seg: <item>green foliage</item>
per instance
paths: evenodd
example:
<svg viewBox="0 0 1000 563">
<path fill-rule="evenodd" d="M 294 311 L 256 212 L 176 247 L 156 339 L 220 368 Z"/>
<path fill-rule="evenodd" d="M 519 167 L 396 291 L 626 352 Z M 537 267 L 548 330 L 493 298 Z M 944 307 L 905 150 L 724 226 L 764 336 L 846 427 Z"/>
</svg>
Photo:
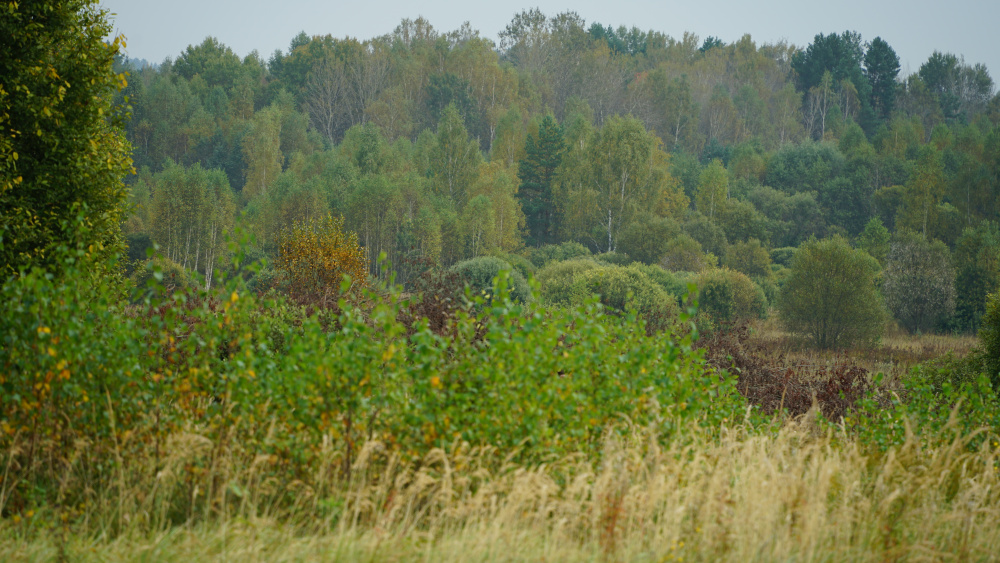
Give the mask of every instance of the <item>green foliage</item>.
<svg viewBox="0 0 1000 563">
<path fill-rule="evenodd" d="M 572 241 L 568 241 L 557 245 L 545 245 L 527 250 L 527 257 L 536 267 L 541 268 L 552 262 L 558 262 L 580 257 L 587 257 L 591 255 L 590 250 L 582 244 Z"/>
<path fill-rule="evenodd" d="M 601 268 L 600 264 L 590 258 L 577 258 L 556 262 L 552 262 L 540 270 L 536 278 L 541 287 L 541 295 L 545 303 L 552 305 L 567 306 L 579 303 L 587 296 L 575 293 L 581 289 L 574 281 L 586 271 Z"/>
<path fill-rule="evenodd" d="M 634 260 L 646 264 L 658 264 L 667 250 L 668 242 L 680 234 L 680 226 L 673 218 L 660 218 L 653 216 L 644 216 L 628 225 L 622 232 L 616 251 L 627 255 Z"/>
<path fill-rule="evenodd" d="M 737 321 L 764 318 L 766 314 L 767 300 L 763 291 L 746 274 L 725 268 L 704 271 L 695 279 L 699 290 L 698 299 L 699 309 L 717 321 Z"/>
<path fill-rule="evenodd" d="M 730 245 L 721 264 L 728 268 L 745 274 L 751 277 L 757 277 L 769 279 L 774 275 L 771 269 L 771 255 L 759 240 L 752 238 L 745 242 L 738 241 Z"/>
<path fill-rule="evenodd" d="M 884 265 L 889 253 L 891 236 L 889 232 L 878 217 L 873 217 L 866 225 L 864 230 L 859 236 L 857 242 L 857 246 L 868 253 Z"/>
<path fill-rule="evenodd" d="M 180 265 L 168 258 L 158 256 L 140 264 L 130 278 L 140 299 L 147 299 L 154 298 L 161 299 L 169 296 L 175 292 L 186 292 L 197 288 L 197 281 Z"/>
<path fill-rule="evenodd" d="M 633 309 L 645 320 L 647 331 L 656 332 L 668 329 L 676 320 L 679 310 L 676 300 L 650 279 L 640 266 L 608 266 L 601 268 L 586 269 L 575 276 L 570 294 L 579 300 L 582 296 L 598 295 L 600 302 L 607 310 L 623 314 Z"/>
<path fill-rule="evenodd" d="M 586 299 L 573 308 L 524 308 L 511 299 L 507 277 L 498 278 L 492 298 L 473 297 L 479 306 L 457 312 L 447 337 L 430 330 L 426 321 L 400 322 L 408 306 L 392 288 L 382 295 L 368 293 L 363 307 L 344 301 L 338 310 L 316 310 L 311 314 L 284 301 L 259 301 L 243 290 L 239 276 L 220 294 L 182 295 L 124 310 L 107 284 L 82 272 L 93 267 L 85 251 L 61 251 L 66 275 L 56 278 L 36 269 L 0 286 L 0 336 L 8 353 L 0 362 L 0 446 L 21 470 L 4 479 L 5 507 L 17 509 L 56 502 L 74 506 L 114 483 L 133 457 L 178 453 L 176 440 L 230 440 L 243 444 L 264 478 L 283 485 L 295 480 L 327 496 L 331 480 L 350 475 L 365 440 L 374 439 L 405 463 L 418 462 L 432 449 L 490 445 L 522 462 L 535 463 L 572 452 L 599 453 L 606 433 L 624 430 L 622 416 L 643 428 L 652 424 L 666 441 L 691 423 L 711 428 L 742 415 L 746 408 L 731 379 L 711 371 L 689 340 L 662 333 L 649 338 L 643 322 L 627 312 L 605 316 L 599 303 Z M 170 471 L 159 476 L 182 484 L 175 497 L 157 497 L 158 522 L 178 523 L 207 517 L 219 504 L 240 503 L 240 494 L 196 496 L 189 491 L 214 487 L 203 457 L 195 454 L 187 464 L 160 458 Z M 610 267 L 605 275 L 588 279 L 623 308 L 663 293 L 658 288 L 628 298 L 628 290 L 643 286 L 641 273 Z M 281 485 L 259 499 L 275 507 L 294 505 L 296 499 Z M 73 461 L 72 483 L 87 481 L 92 488 L 66 486 L 65 463 Z M 86 442 L 86 455 L 72 446 Z M 334 474 L 316 474 L 320 465 Z M 334 459 L 323 443 L 339 452 Z"/>
<path fill-rule="evenodd" d="M 0 29 L 5 44 L 0 55 L 0 139 L 0 247 L 0 279 L 35 265 L 57 267 L 49 256 L 58 245 L 96 245 L 113 254 L 123 248 L 121 225 L 126 218 L 127 191 L 122 178 L 132 170 L 129 146 L 120 127 L 122 108 L 113 104 L 112 95 L 126 85 L 126 74 L 113 71 L 113 63 L 124 43 L 121 36 L 105 41 L 113 33 L 105 11 L 94 0 L 71 0 L 10 3 L 4 6 Z M 86 210 L 89 229 L 73 229 L 74 219 L 81 210 Z"/>
<path fill-rule="evenodd" d="M 820 240 L 811 240 L 800 247 L 793 261 L 790 274 L 782 289 L 779 305 L 782 320 L 790 330 L 807 336 L 815 346 L 822 348 L 834 348 L 873 344 L 880 338 L 884 329 L 886 313 L 874 281 L 879 270 L 878 262 L 865 252 L 853 249 L 841 236 Z"/>
<path fill-rule="evenodd" d="M 987 296 L 996 290 L 1000 277 L 1000 236 L 995 223 L 982 223 L 974 229 L 970 228 L 966 229 L 956 243 L 953 255 L 953 261 L 956 271 L 955 287 L 956 299 L 955 313 L 958 326 L 966 330 L 977 330 L 986 309 Z"/>
<path fill-rule="evenodd" d="M 667 270 L 657 265 L 646 265 L 638 263 L 634 263 L 630 267 L 642 272 L 653 282 L 658 285 L 668 294 L 672 296 L 677 300 L 679 304 L 682 304 L 684 296 L 689 292 L 688 280 L 681 276 Z"/>
<path fill-rule="evenodd" d="M 686 234 L 682 234 L 668 241 L 660 264 L 665 270 L 674 271 L 700 272 L 707 269 L 715 268 L 718 264 L 717 257 L 713 254 L 703 252 L 701 244 L 696 240 Z"/>
<path fill-rule="evenodd" d="M 784 247 L 782 248 L 776 248 L 770 251 L 770 255 L 772 262 L 781 266 L 790 267 L 798 250 L 796 247 Z"/>
<path fill-rule="evenodd" d="M 551 115 L 546 115 L 539 124 L 537 136 L 529 134 L 525 140 L 525 157 L 519 161 L 518 174 L 522 182 L 518 192 L 526 217 L 529 233 L 527 244 L 533 246 L 553 242 L 557 227 L 555 223 L 553 194 L 552 189 L 554 176 L 562 161 L 562 156 L 565 146 L 562 129 Z"/>
<path fill-rule="evenodd" d="M 594 259 L 600 263 L 608 265 L 626 266 L 635 261 L 627 254 L 620 252 L 604 252 L 599 254 L 594 255 Z"/>
<path fill-rule="evenodd" d="M 944 445 L 970 451 L 979 450 L 987 440 L 995 441 L 1000 429 L 1000 398 L 991 387 L 989 378 L 982 373 L 955 385 L 947 379 L 952 366 L 925 365 L 917 367 L 903 382 L 905 401 L 895 394 L 887 400 L 879 400 L 874 396 L 867 397 L 847 421 L 846 427 L 857 440 L 866 447 L 878 452 L 885 452 L 891 447 L 910 443 L 929 446 Z"/>
<path fill-rule="evenodd" d="M 988 296 L 985 312 L 979 332 L 980 346 L 982 356 L 982 371 L 989 380 L 997 394 L 1000 395 L 1000 292 L 993 292 Z"/>
<path fill-rule="evenodd" d="M 951 265 L 948 248 L 940 241 L 929 241 L 914 232 L 900 231 L 894 237 L 886 262 L 883 278 L 882 289 L 887 307 L 906 329 L 912 332 L 931 330 L 950 318 L 955 308 L 955 273 Z"/>
<path fill-rule="evenodd" d="M 485 294 L 492 295 L 495 278 L 509 276 L 510 292 L 511 298 L 522 303 L 530 301 L 531 297 L 531 291 L 526 279 L 518 270 L 512 268 L 511 264 L 497 257 L 491 256 L 483 256 L 456 263 L 450 268 L 469 288 L 474 296 Z"/>
</svg>

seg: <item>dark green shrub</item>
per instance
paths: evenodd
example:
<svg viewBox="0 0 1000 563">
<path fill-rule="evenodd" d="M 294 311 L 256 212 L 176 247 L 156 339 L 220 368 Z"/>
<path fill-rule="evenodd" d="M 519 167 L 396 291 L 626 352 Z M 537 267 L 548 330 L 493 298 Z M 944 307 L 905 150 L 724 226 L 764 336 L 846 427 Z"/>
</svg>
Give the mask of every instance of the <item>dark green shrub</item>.
<svg viewBox="0 0 1000 563">
<path fill-rule="evenodd" d="M 527 259 L 538 268 L 542 268 L 551 262 L 556 262 L 581 257 L 591 256 L 591 252 L 587 247 L 577 242 L 572 241 L 568 241 L 557 245 L 551 244 L 533 248 L 529 248 L 526 252 Z"/>
<path fill-rule="evenodd" d="M 787 267 L 790 267 L 798 249 L 795 247 L 784 247 L 771 250 L 770 255 L 771 261 L 775 264 Z"/>
<path fill-rule="evenodd" d="M 533 263 L 525 257 L 518 254 L 514 254 L 500 251 L 495 251 L 492 255 L 508 263 L 526 279 L 533 277 L 536 273 L 537 269 Z"/>
<path fill-rule="evenodd" d="M 616 251 L 626 254 L 634 260 L 646 264 L 657 264 L 665 253 L 667 249 L 667 243 L 680 234 L 680 226 L 673 218 L 660 218 L 653 216 L 644 216 L 628 225 L 620 235 Z"/>
<path fill-rule="evenodd" d="M 686 234 L 682 234 L 668 242 L 666 251 L 659 264 L 666 270 L 676 272 L 700 272 L 717 266 L 717 257 L 713 254 L 703 252 L 701 243 Z"/>
</svg>

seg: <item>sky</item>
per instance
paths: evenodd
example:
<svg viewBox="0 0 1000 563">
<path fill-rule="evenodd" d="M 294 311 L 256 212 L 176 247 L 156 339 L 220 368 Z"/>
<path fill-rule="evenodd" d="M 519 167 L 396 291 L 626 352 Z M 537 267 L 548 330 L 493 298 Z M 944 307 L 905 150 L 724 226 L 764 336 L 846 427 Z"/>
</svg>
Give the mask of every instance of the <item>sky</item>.
<svg viewBox="0 0 1000 563">
<path fill-rule="evenodd" d="M 578 0 L 574 2 L 541 0 L 530 3 L 435 0 L 416 2 L 401 0 L 184 0 L 101 0 L 101 5 L 112 12 L 115 31 L 126 36 L 128 56 L 157 63 L 181 53 L 188 45 L 200 43 L 206 36 L 213 36 L 242 56 L 256 49 L 266 61 L 277 48 L 286 51 L 291 40 L 302 30 L 311 35 L 349 36 L 362 40 L 392 32 L 402 19 L 423 16 L 441 33 L 457 29 L 466 21 L 483 36 L 494 39 L 518 11 L 538 7 L 549 17 L 572 9 L 590 23 L 658 30 L 679 39 L 686 30 L 703 38 L 714 35 L 729 44 L 748 32 L 758 44 L 784 41 L 805 48 L 817 34 L 855 30 L 867 42 L 879 35 L 892 46 L 900 57 L 902 77 L 915 72 L 934 50 L 962 55 L 968 64 L 984 63 L 996 81 L 1000 76 L 1000 44 L 995 31 L 1000 18 L 1000 3 L 995 0 L 850 0 L 815 2 L 808 0 L 646 0 Z"/>
</svg>

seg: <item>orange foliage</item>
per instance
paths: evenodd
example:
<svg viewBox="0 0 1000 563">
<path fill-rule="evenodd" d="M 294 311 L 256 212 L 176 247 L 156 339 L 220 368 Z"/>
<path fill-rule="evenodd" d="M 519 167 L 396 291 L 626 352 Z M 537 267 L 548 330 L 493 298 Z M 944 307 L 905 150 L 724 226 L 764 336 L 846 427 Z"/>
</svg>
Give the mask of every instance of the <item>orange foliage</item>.
<svg viewBox="0 0 1000 563">
<path fill-rule="evenodd" d="M 343 232 L 343 217 L 328 216 L 294 223 L 291 229 L 283 235 L 276 267 L 288 283 L 288 292 L 293 298 L 304 299 L 319 297 L 338 292 L 345 273 L 351 280 L 350 291 L 367 285 L 368 260 L 356 234 Z"/>
</svg>

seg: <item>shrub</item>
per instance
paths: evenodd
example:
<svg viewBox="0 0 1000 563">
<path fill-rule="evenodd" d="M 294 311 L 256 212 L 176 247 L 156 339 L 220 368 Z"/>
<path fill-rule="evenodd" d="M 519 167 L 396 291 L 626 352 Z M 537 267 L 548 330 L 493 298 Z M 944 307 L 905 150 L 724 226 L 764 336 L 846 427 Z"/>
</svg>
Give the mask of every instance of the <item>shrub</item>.
<svg viewBox="0 0 1000 563">
<path fill-rule="evenodd" d="M 146 261 L 137 268 L 130 278 L 135 288 L 135 297 L 138 301 L 148 297 L 165 297 L 177 292 L 181 292 L 197 288 L 198 284 L 191 274 L 179 264 L 167 258 L 160 256 Z"/>
<path fill-rule="evenodd" d="M 797 253 L 789 275 L 782 289 L 779 305 L 782 320 L 791 331 L 806 334 L 819 348 L 832 348 L 856 345 L 873 345 L 881 336 L 884 329 L 886 313 L 876 286 L 876 277 L 880 269 L 877 261 L 865 251 L 853 249 L 842 237 L 837 236 L 820 241 L 813 239 L 804 243 Z"/>
<path fill-rule="evenodd" d="M 667 243 L 680 234 L 680 226 L 673 218 L 660 218 L 653 216 L 644 216 L 628 225 L 620 234 L 616 251 L 626 254 L 634 260 L 646 264 L 657 264 L 665 253 L 667 249 Z"/>
<path fill-rule="evenodd" d="M 771 261 L 775 264 L 787 267 L 790 267 L 798 249 L 795 247 L 784 247 L 771 250 L 770 255 Z"/>
<path fill-rule="evenodd" d="M 343 232 L 343 217 L 327 216 L 294 223 L 283 235 L 275 268 L 287 286 L 287 292 L 294 300 L 327 303 L 330 296 L 339 293 L 345 275 L 351 279 L 350 291 L 367 287 L 368 263 L 365 251 L 360 245 L 356 234 Z"/>
<path fill-rule="evenodd" d="M 594 256 L 594 259 L 601 263 L 609 265 L 626 266 L 633 263 L 633 259 L 628 255 L 620 252 L 604 252 Z"/>
<path fill-rule="evenodd" d="M 699 291 L 698 302 L 701 310 L 718 321 L 735 321 L 762 318 L 766 315 L 767 301 L 763 291 L 746 274 L 725 268 L 702 272 L 696 279 Z"/>
<path fill-rule="evenodd" d="M 951 266 L 948 248 L 940 241 L 929 242 L 919 234 L 911 232 L 899 232 L 894 238 L 887 258 L 882 289 L 888 308 L 909 332 L 928 331 L 952 315 L 955 308 L 955 273 Z"/>
<path fill-rule="evenodd" d="M 490 254 L 510 264 L 512 268 L 518 272 L 526 279 L 535 275 L 537 270 L 536 266 L 529 260 L 525 257 L 518 254 L 509 253 L 500 251 L 496 251 Z"/>
<path fill-rule="evenodd" d="M 771 268 L 771 258 L 769 253 L 759 240 L 753 238 L 746 242 L 738 241 L 730 245 L 722 262 L 723 266 L 743 273 L 751 277 L 758 277 L 769 279 L 773 274 Z"/>
<path fill-rule="evenodd" d="M 574 282 L 577 277 L 584 272 L 602 267 L 591 258 L 577 258 L 570 260 L 551 263 L 539 271 L 536 278 L 540 285 L 541 296 L 546 303 L 554 305 L 568 305 L 580 302 L 584 296 L 574 294 L 575 289 Z"/>
<path fill-rule="evenodd" d="M 610 311 L 621 313 L 633 308 L 647 321 L 647 331 L 654 332 L 666 329 L 676 318 L 679 310 L 676 300 L 655 283 L 640 269 L 632 266 L 626 267 L 610 266 L 583 271 L 574 279 L 574 286 L 569 292 L 576 298 L 596 294 L 600 296 L 600 302 Z"/>
<path fill-rule="evenodd" d="M 511 264 L 499 258 L 488 256 L 482 256 L 460 262 L 451 267 L 450 271 L 458 275 L 463 282 L 468 285 L 473 294 L 492 293 L 495 278 L 502 272 L 509 272 L 511 297 L 515 300 L 523 303 L 529 301 L 531 296 L 530 288 L 524 276 L 519 272 L 512 268 Z"/>
<path fill-rule="evenodd" d="M 994 292 L 989 295 L 979 334 L 980 344 L 980 352 L 982 359 L 982 370 L 988 377 L 995 391 L 1000 393 L 1000 292 Z"/>
<path fill-rule="evenodd" d="M 668 242 L 666 251 L 659 264 L 667 271 L 682 271 L 697 272 L 716 267 L 717 259 L 715 255 L 703 252 L 701 244 L 693 238 L 685 234 L 682 234 Z"/>
<path fill-rule="evenodd" d="M 658 285 L 667 293 L 677 299 L 679 304 L 688 290 L 688 280 L 678 273 L 669 272 L 657 265 L 646 265 L 637 263 L 630 266 L 644 273 L 652 281 Z"/>
<path fill-rule="evenodd" d="M 568 241 L 557 245 L 551 244 L 535 248 L 529 248 L 526 253 L 528 260 L 538 268 L 542 268 L 552 262 L 564 261 L 575 258 L 590 256 L 591 252 L 586 246 L 574 241 Z"/>
</svg>

